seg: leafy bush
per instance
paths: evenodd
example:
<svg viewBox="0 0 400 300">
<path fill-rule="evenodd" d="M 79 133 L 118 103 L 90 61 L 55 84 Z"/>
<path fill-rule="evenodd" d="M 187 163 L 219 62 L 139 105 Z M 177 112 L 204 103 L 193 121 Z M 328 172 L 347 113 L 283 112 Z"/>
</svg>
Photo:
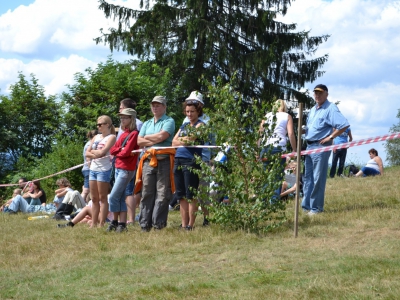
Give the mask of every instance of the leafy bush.
<svg viewBox="0 0 400 300">
<path fill-rule="evenodd" d="M 279 201 L 273 205 L 270 200 L 282 181 L 278 180 L 281 167 L 279 155 L 264 157 L 271 162 L 266 169 L 258 158 L 260 151 L 257 142 L 260 137 L 258 130 L 259 124 L 268 106 L 260 109 L 254 104 L 245 103 L 241 95 L 229 84 L 224 86 L 220 84 L 216 86 L 209 84 L 209 96 L 214 110 L 207 112 L 211 119 L 208 126 L 203 126 L 203 137 L 214 133 L 217 146 L 226 143 L 232 146 L 229 151 L 224 152 L 229 157 L 225 164 L 215 163 L 215 171 L 203 163 L 202 167 L 201 176 L 207 176 L 219 185 L 218 190 L 220 196 L 227 196 L 229 200 L 229 205 L 211 198 L 210 221 L 235 230 L 240 229 L 251 232 L 265 232 L 280 225 L 285 218 L 283 203 Z M 200 191 L 202 199 L 209 192 L 210 188 Z"/>
</svg>

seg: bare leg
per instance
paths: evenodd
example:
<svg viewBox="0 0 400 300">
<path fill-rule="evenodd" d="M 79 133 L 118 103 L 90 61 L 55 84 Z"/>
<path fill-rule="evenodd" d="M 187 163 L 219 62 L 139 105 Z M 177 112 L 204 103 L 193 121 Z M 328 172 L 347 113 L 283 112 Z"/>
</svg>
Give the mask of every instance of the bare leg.
<svg viewBox="0 0 400 300">
<path fill-rule="evenodd" d="M 99 219 L 99 226 L 104 226 L 108 213 L 108 206 L 107 196 L 109 191 L 110 185 L 108 182 L 97 182 L 99 197 L 101 203 Z"/>
<path fill-rule="evenodd" d="M 193 227 L 195 222 L 196 217 L 196 213 L 198 210 L 198 205 L 197 200 L 194 199 L 193 198 L 189 204 L 189 226 Z"/>
<path fill-rule="evenodd" d="M 133 195 L 128 195 L 130 196 L 126 196 L 126 203 L 128 212 L 127 213 L 128 218 L 127 216 L 129 222 L 134 223 L 135 219 L 135 215 L 136 207 L 135 199 Z"/>
<path fill-rule="evenodd" d="M 186 199 L 181 199 L 180 202 L 180 211 L 182 223 L 182 228 L 185 228 L 188 224 L 189 226 L 189 204 Z"/>
<path fill-rule="evenodd" d="M 91 228 L 96 227 L 99 221 L 100 203 L 99 195 L 98 190 L 97 181 L 91 180 L 89 186 L 90 191 L 92 198 L 92 221 Z"/>
<path fill-rule="evenodd" d="M 87 203 L 87 197 L 89 193 L 89 189 L 84 187 L 82 187 L 82 191 L 81 195 L 85 202 Z"/>
<path fill-rule="evenodd" d="M 364 175 L 364 173 L 360 170 L 356 175 L 355 173 L 355 177 L 359 177 Z"/>
<path fill-rule="evenodd" d="M 75 216 L 71 222 L 75 224 L 76 224 L 83 220 L 87 215 L 91 216 L 91 208 L 88 206 L 86 206 Z"/>
</svg>

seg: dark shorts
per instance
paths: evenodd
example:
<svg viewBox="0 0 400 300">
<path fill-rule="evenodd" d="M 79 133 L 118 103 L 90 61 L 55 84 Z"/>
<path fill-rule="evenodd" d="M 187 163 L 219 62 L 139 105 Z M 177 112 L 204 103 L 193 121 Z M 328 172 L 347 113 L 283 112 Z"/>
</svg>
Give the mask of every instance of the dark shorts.
<svg viewBox="0 0 400 300">
<path fill-rule="evenodd" d="M 176 192 L 176 196 L 180 199 L 184 198 L 187 199 L 193 199 L 194 192 L 198 189 L 199 183 L 199 176 L 190 170 L 195 169 L 200 169 L 200 165 L 196 163 L 195 159 L 179 158 L 175 158 L 174 169 L 174 176 Z"/>
</svg>

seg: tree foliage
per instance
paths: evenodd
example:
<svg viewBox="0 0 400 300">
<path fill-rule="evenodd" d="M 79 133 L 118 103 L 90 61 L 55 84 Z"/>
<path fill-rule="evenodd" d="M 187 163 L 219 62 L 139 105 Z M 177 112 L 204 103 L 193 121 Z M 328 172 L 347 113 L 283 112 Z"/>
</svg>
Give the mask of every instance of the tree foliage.
<svg viewBox="0 0 400 300">
<path fill-rule="evenodd" d="M 41 157 L 52 150 L 53 143 L 56 135 L 59 131 L 59 127 L 61 111 L 60 106 L 56 101 L 56 96 L 45 96 L 44 88 L 38 82 L 35 76 L 32 74 L 29 82 L 21 72 L 18 76 L 18 81 L 10 87 L 10 95 L 0 95 L 0 124 L 2 135 L 0 142 L 0 151 L 7 162 L 8 162 L 6 170 L 10 169 L 17 161 L 21 156 L 26 157 Z"/>
<path fill-rule="evenodd" d="M 400 139 L 394 139 L 386 142 L 385 147 L 385 148 L 387 155 L 387 159 L 390 165 L 400 165 Z M 391 127 L 389 131 L 392 133 L 400 132 L 400 108 L 396 117 L 399 119 L 399 122 Z"/>
<path fill-rule="evenodd" d="M 219 185 L 211 189 L 217 190 L 219 196 L 210 198 L 211 204 L 210 209 L 210 220 L 214 223 L 222 225 L 226 228 L 236 230 L 238 229 L 256 233 L 267 232 L 280 225 L 285 219 L 284 209 L 286 205 L 279 201 L 275 203 L 270 202 L 275 191 L 281 183 L 279 179 L 281 170 L 280 161 L 280 155 L 267 155 L 264 157 L 271 162 L 266 168 L 261 160 L 257 159 L 261 149 L 257 146 L 257 142 L 260 137 L 258 130 L 259 125 L 266 111 L 271 110 L 271 106 L 265 106 L 260 110 L 253 106 L 249 106 L 243 111 L 243 98 L 231 84 L 223 84 L 222 80 L 218 80 L 218 85 L 206 84 L 208 90 L 207 93 L 215 109 L 206 112 L 210 117 L 208 124 L 195 130 L 204 140 L 211 134 L 215 135 L 216 145 L 230 144 L 230 149 L 222 148 L 228 158 L 225 163 L 214 163 L 214 171 L 206 164 L 202 163 L 202 177 L 209 178 Z M 210 188 L 201 191 L 200 199 L 204 199 L 208 195 Z M 225 196 L 229 199 L 229 204 L 221 202 L 219 198 Z"/>
<path fill-rule="evenodd" d="M 168 70 L 163 70 L 156 65 L 144 62 L 127 61 L 125 62 L 117 62 L 110 58 L 104 63 L 99 63 L 96 69 L 89 68 L 83 73 L 79 73 L 75 74 L 75 83 L 68 86 L 69 92 L 63 93 L 62 97 L 67 109 L 64 120 L 65 124 L 65 129 L 69 135 L 77 134 L 83 137 L 89 129 L 94 129 L 96 120 L 101 115 L 108 115 L 113 118 L 114 124 L 118 125 L 117 115 L 119 108 L 119 104 L 122 99 L 129 97 L 137 102 L 138 117 L 143 121 L 150 117 L 150 100 L 156 95 L 164 95 L 171 100 L 169 103 L 170 110 L 174 111 L 175 88 L 170 83 L 170 75 Z"/>
<path fill-rule="evenodd" d="M 100 8 L 106 17 L 118 20 L 118 28 L 109 28 L 109 32 L 102 31 L 102 36 L 97 38 L 95 42 L 108 44 L 111 50 L 121 49 L 142 59 L 154 60 L 159 66 L 170 68 L 176 82 L 180 81 L 186 95 L 193 90 L 205 89 L 198 80 L 202 74 L 211 82 L 219 76 L 227 83 L 237 73 L 235 85 L 247 101 L 252 98 L 270 102 L 273 97 L 290 99 L 292 95 L 304 102 L 309 102 L 311 98 L 297 91 L 308 82 L 312 82 L 322 75 L 321 68 L 327 59 L 327 54 L 321 57 L 311 58 L 319 45 L 328 39 L 328 35 L 310 37 L 309 32 L 296 32 L 296 24 L 286 24 L 275 20 L 279 14 L 285 15 L 291 0 L 218 0 L 214 1 L 204 0 L 156 0 L 150 9 L 150 0 L 140 1 L 141 11 L 107 3 L 106 1 L 100 0 Z"/>
</svg>

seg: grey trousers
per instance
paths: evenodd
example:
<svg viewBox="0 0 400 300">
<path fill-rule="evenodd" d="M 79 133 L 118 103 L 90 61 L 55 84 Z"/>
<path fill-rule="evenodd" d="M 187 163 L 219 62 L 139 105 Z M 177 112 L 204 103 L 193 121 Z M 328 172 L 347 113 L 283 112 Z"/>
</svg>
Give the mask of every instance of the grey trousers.
<svg viewBox="0 0 400 300">
<path fill-rule="evenodd" d="M 84 200 L 79 192 L 75 190 L 76 191 L 68 191 L 66 194 L 62 203 L 66 204 L 73 205 L 76 210 L 82 208 L 86 206 L 86 204 Z"/>
<path fill-rule="evenodd" d="M 169 209 L 169 203 L 172 196 L 170 177 L 170 159 L 167 158 L 162 160 L 158 160 L 158 166 L 154 168 L 150 166 L 150 160 L 144 161 L 143 165 L 142 180 L 143 184 L 142 189 L 142 197 L 140 207 L 140 214 L 139 223 L 142 228 L 149 228 L 154 227 L 160 229 L 166 227 Z"/>
</svg>

